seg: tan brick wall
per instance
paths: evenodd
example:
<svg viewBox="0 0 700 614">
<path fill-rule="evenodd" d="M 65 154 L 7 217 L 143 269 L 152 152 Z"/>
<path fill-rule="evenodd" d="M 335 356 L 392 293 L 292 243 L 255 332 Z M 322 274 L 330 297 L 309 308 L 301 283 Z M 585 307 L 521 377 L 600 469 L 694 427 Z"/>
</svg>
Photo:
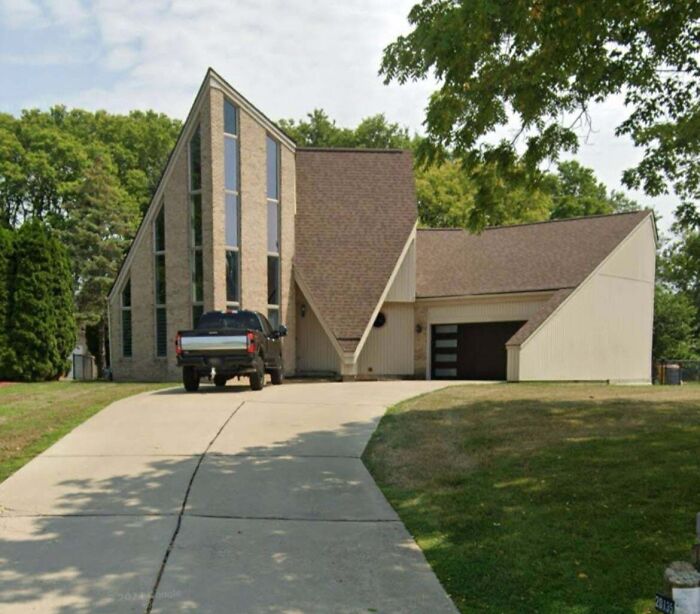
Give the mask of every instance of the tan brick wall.
<svg viewBox="0 0 700 614">
<path fill-rule="evenodd" d="M 204 229 L 203 240 L 205 252 L 205 310 L 226 310 L 225 211 L 225 200 L 223 115 L 224 95 L 219 89 L 210 89 L 209 102 L 202 114 L 202 123 L 207 126 L 207 153 L 203 158 L 203 179 L 206 195 L 203 199 L 203 219 Z"/>
<path fill-rule="evenodd" d="M 241 109 L 239 114 L 240 122 L 239 134 L 240 144 L 241 210 L 241 295 L 243 308 L 267 313 L 267 258 L 266 159 L 266 130 Z"/>
<path fill-rule="evenodd" d="M 192 291 L 190 252 L 190 222 L 188 148 L 184 147 L 176 158 L 163 190 L 165 206 L 168 339 L 168 358 L 155 358 L 154 275 L 153 234 L 151 221 L 135 253 L 130 272 L 132 283 L 132 302 L 133 358 L 122 358 L 120 294 L 110 304 L 113 370 L 115 379 L 176 380 L 182 376 L 177 368 L 173 340 L 178 329 L 191 329 Z M 241 230 L 240 235 L 241 270 L 241 306 L 267 314 L 267 217 L 266 194 L 266 130 L 241 108 L 239 114 Z M 204 289 L 204 311 L 226 308 L 224 157 L 223 116 L 224 93 L 215 88 L 205 91 L 199 120 L 202 138 L 202 202 Z M 289 373 L 295 370 L 295 303 L 292 264 L 294 252 L 294 220 L 296 205 L 295 169 L 294 154 L 281 145 L 281 320 L 290 330 L 284 342 L 285 369 Z"/>
<path fill-rule="evenodd" d="M 427 315 L 428 308 L 415 303 L 415 325 L 421 327 L 421 333 L 414 333 L 414 372 L 416 377 L 423 379 L 426 377 L 427 362 L 427 352 L 426 348 L 428 332 Z"/>
</svg>

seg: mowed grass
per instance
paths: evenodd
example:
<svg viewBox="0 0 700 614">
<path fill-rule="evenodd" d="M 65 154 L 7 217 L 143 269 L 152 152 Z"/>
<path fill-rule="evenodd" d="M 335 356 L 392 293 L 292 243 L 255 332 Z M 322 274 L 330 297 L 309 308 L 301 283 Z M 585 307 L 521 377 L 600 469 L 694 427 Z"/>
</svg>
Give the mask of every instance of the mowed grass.
<svg viewBox="0 0 700 614">
<path fill-rule="evenodd" d="M 402 403 L 387 412 L 363 457 L 372 474 L 419 544 L 442 583 L 462 612 L 573 614 L 653 612 L 653 596 L 663 588 L 663 570 L 672 560 L 687 560 L 695 537 L 695 516 L 700 510 L 700 386 L 666 387 L 620 387 L 600 385 L 505 384 L 452 387 Z"/>
<path fill-rule="evenodd" d="M 65 381 L 41 383 L 19 383 L 0 386 L 0 482 L 85 420 L 113 401 L 139 393 L 164 387 L 169 384 L 88 382 Z"/>
</svg>

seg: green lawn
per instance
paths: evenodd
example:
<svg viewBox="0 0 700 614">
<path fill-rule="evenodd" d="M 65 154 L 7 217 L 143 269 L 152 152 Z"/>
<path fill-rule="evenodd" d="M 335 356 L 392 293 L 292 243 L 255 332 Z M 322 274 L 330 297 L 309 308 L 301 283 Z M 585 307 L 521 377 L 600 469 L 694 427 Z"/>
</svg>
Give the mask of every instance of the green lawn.
<svg viewBox="0 0 700 614">
<path fill-rule="evenodd" d="M 700 511 L 700 386 L 666 387 L 622 387 L 599 385 L 506 384 L 449 388 L 402 403 L 388 411 L 364 454 L 365 462 L 419 544 L 442 583 L 462 612 L 572 614 L 652 612 L 654 592 L 663 589 L 663 570 L 671 560 L 687 560 L 695 535 L 695 514 Z"/>
<path fill-rule="evenodd" d="M 0 482 L 82 422 L 113 401 L 146 391 L 164 387 L 169 384 L 86 382 L 65 381 L 27 384 L 21 383 L 0 386 Z"/>
</svg>

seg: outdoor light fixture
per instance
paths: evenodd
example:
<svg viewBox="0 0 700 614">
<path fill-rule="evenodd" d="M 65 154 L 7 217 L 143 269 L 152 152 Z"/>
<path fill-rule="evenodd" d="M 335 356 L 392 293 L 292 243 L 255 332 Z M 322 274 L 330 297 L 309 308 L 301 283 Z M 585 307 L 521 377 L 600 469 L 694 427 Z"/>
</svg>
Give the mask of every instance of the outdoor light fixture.
<svg viewBox="0 0 700 614">
<path fill-rule="evenodd" d="M 301 317 L 303 318 L 305 317 L 306 309 L 306 305 L 304 304 L 302 304 L 300 309 Z"/>
<path fill-rule="evenodd" d="M 421 324 L 416 324 L 415 329 L 416 333 L 419 334 L 423 331 Z"/>
</svg>

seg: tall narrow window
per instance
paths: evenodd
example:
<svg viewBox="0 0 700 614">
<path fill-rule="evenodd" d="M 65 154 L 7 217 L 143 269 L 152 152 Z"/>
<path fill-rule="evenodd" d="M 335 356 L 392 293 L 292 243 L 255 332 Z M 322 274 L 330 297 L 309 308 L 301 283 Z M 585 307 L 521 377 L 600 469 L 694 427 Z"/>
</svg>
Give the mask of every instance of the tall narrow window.
<svg viewBox="0 0 700 614">
<path fill-rule="evenodd" d="M 156 336 L 156 356 L 162 357 L 167 355 L 167 325 L 166 302 L 166 272 L 165 251 L 166 247 L 165 236 L 165 227 L 164 206 L 162 203 L 156 218 L 154 226 L 154 260 L 155 282 L 155 306 Z"/>
<path fill-rule="evenodd" d="M 190 203 L 190 262 L 192 278 L 192 313 L 193 327 L 196 325 L 203 312 L 203 265 L 202 242 L 202 209 L 201 156 L 201 129 L 197 125 L 189 144 L 189 170 L 190 176 L 189 181 Z"/>
<path fill-rule="evenodd" d="M 280 213 L 279 164 L 280 152 L 278 143 L 268 136 L 266 145 L 267 153 L 267 288 L 268 318 L 274 329 L 278 327 L 280 318 L 279 314 L 281 301 L 280 292 Z"/>
<path fill-rule="evenodd" d="M 126 358 L 132 357 L 132 324 L 131 301 L 131 288 L 130 279 L 128 279 L 125 285 L 121 296 L 122 344 L 122 356 Z"/>
<path fill-rule="evenodd" d="M 226 266 L 226 299 L 228 307 L 235 308 L 240 307 L 240 206 L 239 173 L 238 113 L 236 108 L 230 101 L 224 100 L 224 164 L 225 224 Z"/>
</svg>

